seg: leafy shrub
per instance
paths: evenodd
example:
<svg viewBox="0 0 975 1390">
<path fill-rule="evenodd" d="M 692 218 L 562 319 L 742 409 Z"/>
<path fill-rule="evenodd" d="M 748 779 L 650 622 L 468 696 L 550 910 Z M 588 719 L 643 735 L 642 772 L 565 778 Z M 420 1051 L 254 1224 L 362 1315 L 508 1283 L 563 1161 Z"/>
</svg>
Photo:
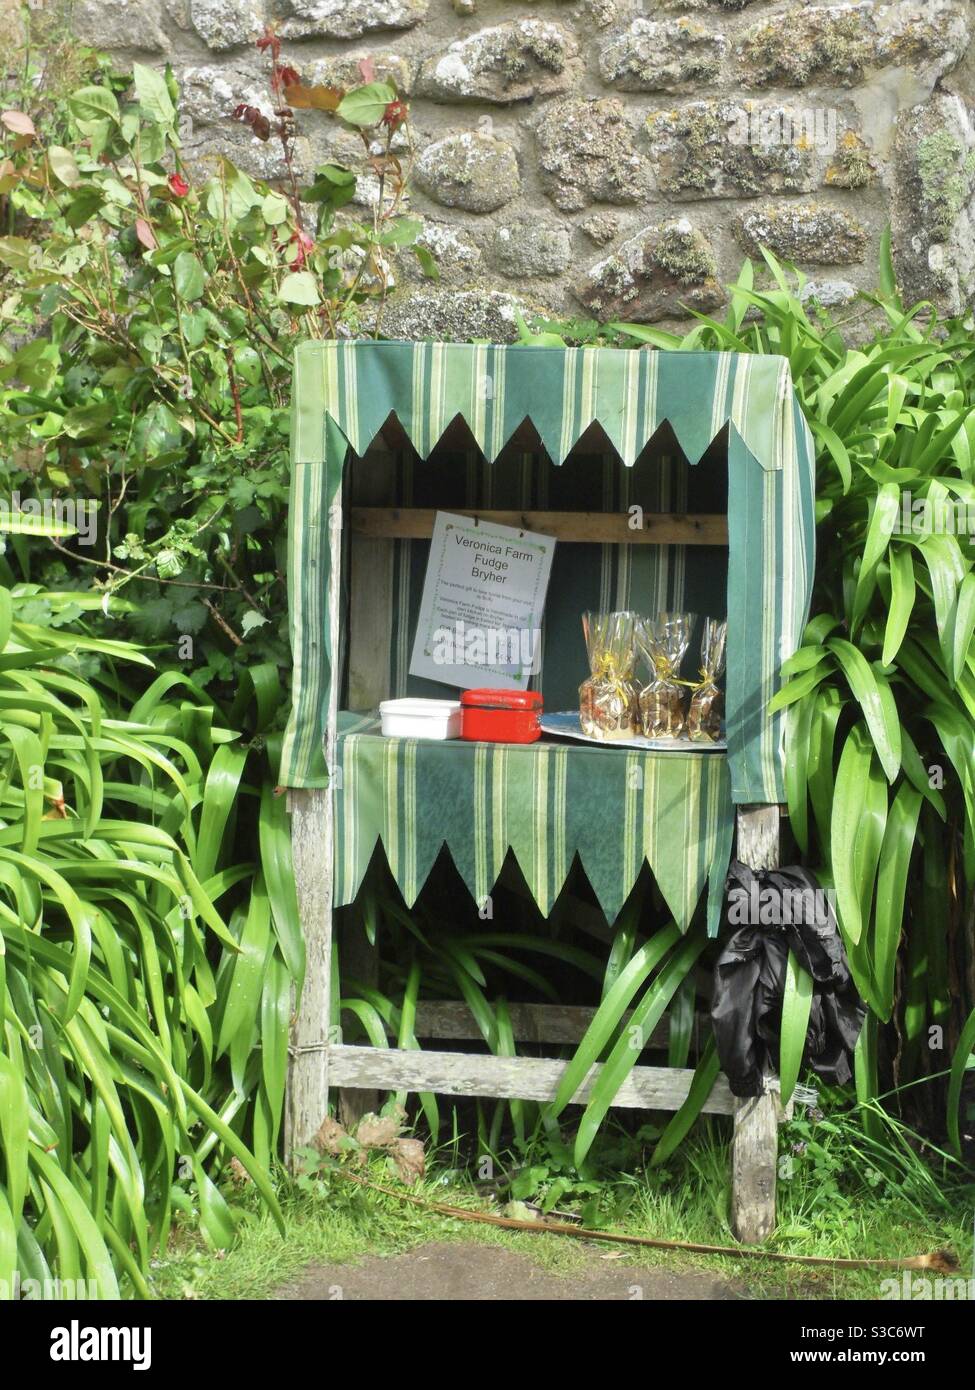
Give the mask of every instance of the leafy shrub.
<svg viewBox="0 0 975 1390">
<path fill-rule="evenodd" d="M 523 328 L 525 338 L 637 344 L 673 350 L 720 350 L 784 354 L 817 446 L 817 561 L 813 611 L 800 651 L 783 666 L 787 681 L 772 706 L 790 710 L 787 786 L 789 822 L 800 851 L 835 895 L 838 918 L 854 977 L 869 1010 L 856 1058 L 857 1090 L 867 1121 L 876 1130 L 873 1104 L 881 1091 L 950 1074 L 941 1117 L 957 1152 L 962 1085 L 975 1048 L 971 901 L 975 878 L 975 571 L 969 533 L 975 528 L 975 346 L 969 324 L 941 321 L 928 303 L 904 307 L 895 284 L 887 243 L 884 250 L 878 294 L 861 296 L 853 322 L 871 312 L 883 321 L 859 347 L 848 342 L 841 325 L 802 296 L 806 278 L 766 254 L 772 288 L 757 289 L 750 261 L 732 290 L 725 320 L 703 317 L 684 337 L 633 324 L 545 323 Z M 800 988 L 788 999 L 783 1020 L 783 1049 L 797 1067 L 809 1004 Z M 931 1086 L 907 1093 L 930 1121 L 938 1122 Z"/>
<path fill-rule="evenodd" d="M 260 139 L 278 141 L 286 176 L 280 189 L 251 178 L 225 158 L 203 181 L 184 163 L 179 133 L 179 94 L 173 76 L 136 64 L 130 77 L 95 67 L 88 82 L 57 103 L 35 98 L 41 115 L 10 109 L 3 116 L 4 160 L 0 174 L 0 278 L 0 446 L 8 489 L 39 497 L 98 500 L 98 531 L 93 546 L 60 545 L 60 558 L 20 549 L 21 576 L 56 588 L 94 586 L 139 600 L 120 620 L 137 640 L 160 643 L 160 660 L 192 672 L 199 686 L 233 691 L 240 666 L 259 661 L 289 667 L 285 628 L 285 533 L 291 357 L 296 340 L 376 327 L 398 252 L 411 247 L 429 271 L 429 254 L 415 245 L 421 224 L 400 212 L 411 147 L 406 107 L 389 83 L 365 80 L 348 91 L 301 85 L 270 34 L 259 44 L 269 56 L 272 117 L 250 105 L 233 112 Z M 359 133 L 376 194 L 371 207 L 356 207 L 357 174 L 334 163 L 319 168 L 310 187 L 299 186 L 293 159 L 296 108 Z"/>
<path fill-rule="evenodd" d="M 0 1289 L 14 1293 L 13 1269 L 25 1280 L 93 1281 L 101 1297 L 117 1295 L 119 1273 L 137 1294 L 146 1294 L 150 1258 L 165 1245 L 177 1208 L 196 1218 L 211 1245 L 224 1248 L 232 1239 L 235 1221 L 219 1181 L 229 1162 L 277 1210 L 267 1171 L 276 1150 L 284 1089 L 292 982 L 302 969 L 283 809 L 266 791 L 259 807 L 263 871 L 234 855 L 236 811 L 241 799 L 261 800 L 244 775 L 249 750 L 191 681 L 174 673 L 158 676 L 127 712 L 119 670 L 150 666 L 137 647 L 55 623 L 79 607 L 96 612 L 103 599 L 24 586 L 0 588 Z M 84 666 L 95 657 L 107 676 L 87 680 Z"/>
</svg>

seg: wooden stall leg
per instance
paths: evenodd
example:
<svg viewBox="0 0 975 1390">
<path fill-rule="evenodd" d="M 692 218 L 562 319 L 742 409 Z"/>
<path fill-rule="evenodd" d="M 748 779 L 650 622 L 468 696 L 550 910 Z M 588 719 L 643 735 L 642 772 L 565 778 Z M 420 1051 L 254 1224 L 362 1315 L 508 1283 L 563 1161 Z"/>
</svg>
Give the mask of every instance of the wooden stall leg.
<svg viewBox="0 0 975 1390">
<path fill-rule="evenodd" d="M 377 945 L 371 945 L 366 935 L 361 916 L 350 910 L 340 910 L 338 919 L 339 941 L 339 962 L 343 978 L 350 977 L 368 986 L 377 986 L 379 977 L 379 957 Z M 354 1127 L 365 1114 L 378 1111 L 380 1094 L 378 1090 L 343 1088 L 339 1093 L 339 1118 L 347 1128 Z"/>
<path fill-rule="evenodd" d="M 328 789 L 288 791 L 288 808 L 291 814 L 292 853 L 298 906 L 306 947 L 306 974 L 299 1007 L 292 1019 L 285 1125 L 285 1154 L 289 1167 L 294 1168 L 294 1149 L 311 1143 L 327 1112 L 332 926 L 332 876 L 331 872 L 332 798 Z"/>
<path fill-rule="evenodd" d="M 766 1076 L 764 1093 L 757 1097 L 737 1100 L 732 1148 L 732 1224 L 735 1235 L 742 1243 L 755 1244 L 766 1240 L 775 1227 L 779 1104 L 772 1077 Z M 779 864 L 779 807 L 774 805 L 740 808 L 737 817 L 737 858 L 754 870 L 774 868 Z"/>
</svg>

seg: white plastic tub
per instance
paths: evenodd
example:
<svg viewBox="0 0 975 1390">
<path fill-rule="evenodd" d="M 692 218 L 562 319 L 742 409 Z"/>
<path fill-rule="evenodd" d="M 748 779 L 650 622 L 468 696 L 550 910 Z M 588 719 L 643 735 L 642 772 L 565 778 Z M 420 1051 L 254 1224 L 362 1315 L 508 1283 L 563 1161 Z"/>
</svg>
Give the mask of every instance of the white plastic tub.
<svg viewBox="0 0 975 1390">
<path fill-rule="evenodd" d="M 379 706 L 383 736 L 444 740 L 459 738 L 461 733 L 461 705 L 459 701 L 419 698 L 402 698 L 383 701 Z"/>
</svg>

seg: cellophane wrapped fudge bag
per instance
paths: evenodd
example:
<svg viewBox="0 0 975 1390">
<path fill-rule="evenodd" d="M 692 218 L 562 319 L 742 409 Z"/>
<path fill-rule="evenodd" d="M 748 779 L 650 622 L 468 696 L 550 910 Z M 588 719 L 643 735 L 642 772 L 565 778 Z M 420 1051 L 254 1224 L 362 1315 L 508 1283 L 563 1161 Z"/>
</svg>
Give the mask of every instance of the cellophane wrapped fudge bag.
<svg viewBox="0 0 975 1390">
<path fill-rule="evenodd" d="M 689 644 L 695 618 L 693 614 L 665 612 L 640 622 L 637 631 L 637 643 L 651 673 L 651 680 L 641 693 L 639 702 L 642 732 L 649 738 L 677 738 L 683 733 L 685 722 L 685 708 L 684 693 L 679 680 L 680 666 Z"/>
<path fill-rule="evenodd" d="M 638 688 L 633 679 L 636 661 L 635 638 L 637 615 L 629 611 L 587 612 L 581 615 L 591 674 L 580 686 L 580 723 L 583 733 L 590 737 L 608 740 L 629 738 L 639 733 Z"/>
<path fill-rule="evenodd" d="M 692 692 L 687 722 L 688 737 L 693 741 L 714 742 L 720 738 L 723 709 L 723 696 L 717 682 L 724 669 L 727 631 L 727 621 L 710 619 L 705 620 L 702 638 L 700 680 Z"/>
</svg>

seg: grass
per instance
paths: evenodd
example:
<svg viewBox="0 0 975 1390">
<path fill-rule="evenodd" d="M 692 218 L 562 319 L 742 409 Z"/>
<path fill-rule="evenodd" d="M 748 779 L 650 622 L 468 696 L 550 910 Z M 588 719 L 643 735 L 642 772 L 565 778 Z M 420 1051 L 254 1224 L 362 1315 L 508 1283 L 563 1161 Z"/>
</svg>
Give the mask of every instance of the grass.
<svg viewBox="0 0 975 1390">
<path fill-rule="evenodd" d="M 326 1169 L 301 1186 L 282 1178 L 279 1191 L 285 1226 L 284 1239 L 255 1200 L 246 1199 L 237 1242 L 230 1251 L 215 1253 L 187 1231 L 177 1234 L 168 1257 L 153 1270 L 154 1293 L 162 1299 L 262 1299 L 291 1282 L 308 1264 L 355 1262 L 365 1257 L 403 1254 L 432 1241 L 498 1246 L 520 1253 L 548 1271 L 568 1277 L 590 1265 L 595 1251 L 628 1267 L 665 1269 L 677 1274 L 707 1272 L 729 1281 L 740 1295 L 755 1299 L 878 1299 L 888 1271 L 847 1271 L 613 1246 L 475 1225 L 421 1210 L 389 1196 L 362 1189 Z M 951 1248 L 959 1258 L 963 1275 L 972 1272 L 972 1216 L 975 1194 L 971 1173 L 934 1155 L 923 1161 L 913 1146 L 888 1140 L 884 1170 L 872 1166 L 874 1152 L 864 1148 L 863 1132 L 850 1113 L 840 1110 L 812 1118 L 802 1114 L 782 1131 L 777 1229 L 768 1249 L 836 1258 L 898 1258 Z M 630 1160 L 629 1171 L 620 1170 L 620 1135 L 612 1136 L 605 1153 L 608 1175 L 585 1185 L 597 1189 L 605 1227 L 658 1238 L 734 1246 L 728 1222 L 730 1175 L 727 1123 L 712 1121 L 701 1127 L 666 1168 L 650 1169 Z M 504 1207 L 477 1186 L 470 1172 L 448 1167 L 448 1149 L 431 1160 L 426 1177 L 410 1191 L 430 1201 L 499 1212 Z M 398 1181 L 381 1156 L 371 1158 L 368 1174 L 391 1188 Z M 533 1174 L 552 1165 L 551 1151 L 541 1141 L 527 1157 Z M 557 1212 L 575 1207 L 571 1191 Z M 537 1180 L 540 1193 L 552 1180 L 552 1173 Z"/>
</svg>

